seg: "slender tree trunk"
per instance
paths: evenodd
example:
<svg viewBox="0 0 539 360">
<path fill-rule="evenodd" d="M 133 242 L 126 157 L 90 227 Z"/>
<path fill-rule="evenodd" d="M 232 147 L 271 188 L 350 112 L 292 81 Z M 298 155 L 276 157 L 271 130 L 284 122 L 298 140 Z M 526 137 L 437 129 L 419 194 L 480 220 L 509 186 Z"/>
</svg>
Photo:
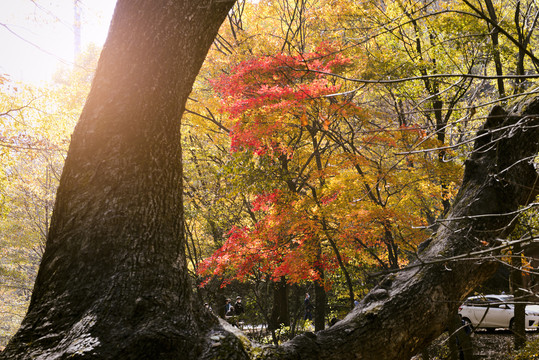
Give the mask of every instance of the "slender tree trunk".
<svg viewBox="0 0 539 360">
<path fill-rule="evenodd" d="M 74 132 L 58 190 L 47 243 L 28 312 L 20 329 L 0 357 L 4 359 L 49 359 L 76 357 L 131 359 L 194 358 L 203 353 L 205 344 L 200 335 L 217 321 L 197 307 L 193 308 L 184 251 L 180 119 L 192 85 L 208 50 L 233 1 L 175 0 L 118 0 L 107 41 L 102 52 L 89 96 Z"/>
<path fill-rule="evenodd" d="M 442 111 L 443 109 L 443 101 L 439 99 L 439 95 L 437 90 L 436 93 L 432 95 L 437 99 L 433 101 L 433 107 L 436 123 L 436 137 L 440 144 L 440 148 L 445 146 L 446 133 L 446 129 L 447 123 L 444 119 Z M 449 198 L 450 198 L 447 180 L 441 177 L 441 194 L 443 210 L 442 217 L 446 215 L 450 209 L 450 203 Z M 446 149 L 441 149 L 438 153 L 438 160 L 440 164 L 444 164 L 446 161 Z M 436 90 L 438 86 L 435 86 Z"/>
<path fill-rule="evenodd" d="M 460 360 L 474 360 L 473 345 L 470 334 L 466 332 L 466 329 L 462 327 L 462 324 L 457 333 L 461 350 L 462 356 Z M 458 317 L 459 319 L 460 321 L 460 317 Z"/>
<path fill-rule="evenodd" d="M 449 332 L 450 338 L 449 340 L 450 356 L 452 360 L 473 360 L 473 349 L 471 339 L 469 335 L 465 330 L 465 328 L 459 315 L 455 313 L 452 318 L 449 322 Z"/>
<path fill-rule="evenodd" d="M 384 231 L 384 241 L 387 249 L 388 257 L 389 269 L 399 269 L 399 260 L 398 262 L 399 251 L 398 247 L 394 240 L 392 229 L 392 225 L 388 219 L 382 219 L 382 223 Z"/>
<path fill-rule="evenodd" d="M 350 309 L 353 309 L 355 305 L 355 298 L 354 294 L 352 281 L 349 273 L 342 259 L 342 257 L 335 241 L 328 232 L 326 222 L 324 219 L 323 223 L 323 227 L 326 237 L 332 248 L 340 268 L 345 278 L 345 280 L 348 290 L 349 295 Z"/>
<path fill-rule="evenodd" d="M 319 331 L 325 329 L 325 323 L 327 300 L 327 296 L 325 288 L 325 277 L 324 270 L 321 264 L 322 262 L 322 239 L 317 239 L 316 245 L 318 250 L 316 261 L 315 270 L 320 278 L 314 282 L 315 294 L 315 306 L 314 319 L 315 331 Z M 308 130 L 311 137 L 314 157 L 318 171 L 323 171 L 323 166 L 321 154 L 321 146 L 323 135 L 318 136 L 319 130 L 315 127 L 308 126 Z M 312 187 L 311 189 L 313 198 L 319 206 L 319 195 L 316 188 Z M 318 191 L 324 187 L 326 180 L 320 177 L 318 180 L 319 186 Z M 321 221 L 324 227 L 324 217 Z"/>
<path fill-rule="evenodd" d="M 449 320 L 448 328 L 449 336 L 448 344 L 449 352 L 449 359 L 452 360 L 459 360 L 459 342 L 457 338 L 456 333 L 459 325 L 455 320 L 457 319 L 453 318 L 450 322 Z"/>
<path fill-rule="evenodd" d="M 495 66 L 496 73 L 499 78 L 497 79 L 497 83 L 499 95 L 500 98 L 504 98 L 506 96 L 503 78 L 500 77 L 503 76 L 503 67 L 500 54 L 499 41 L 499 30 L 497 26 L 492 26 L 492 30 L 490 24 L 488 24 L 488 28 L 491 29 L 490 32 L 493 50 L 493 59 Z M 493 4 L 491 0 L 484 0 L 490 18 L 493 23 L 497 25 L 498 21 L 495 9 Z"/>
<path fill-rule="evenodd" d="M 315 304 L 314 315 L 314 319 L 315 331 L 324 330 L 325 326 L 326 307 L 327 301 L 327 297 L 323 282 L 324 280 L 324 273 L 322 269 L 318 269 L 320 276 L 321 280 L 319 282 L 318 280 L 314 282 Z"/>
<path fill-rule="evenodd" d="M 321 258 L 322 254 L 321 243 L 319 240 L 317 246 L 318 251 L 317 258 L 317 263 L 315 266 L 315 271 L 317 272 L 319 279 L 314 282 L 314 293 L 315 297 L 314 314 L 314 321 L 315 331 L 324 330 L 325 326 L 326 307 L 327 303 L 327 297 L 324 285 L 325 277 L 324 270 L 321 266 Z"/>
<path fill-rule="evenodd" d="M 517 1 L 514 16 L 515 28 L 518 36 L 518 40 L 522 47 L 519 47 L 518 52 L 516 63 L 516 75 L 524 75 L 525 73 L 524 60 L 525 62 L 525 54 L 524 49 L 527 48 L 527 40 L 524 34 L 524 29 L 521 28 L 520 23 L 520 16 L 521 12 L 520 7 L 520 1 Z M 523 84 L 526 79 L 516 79 L 515 93 L 522 93 L 524 89 L 523 88 Z"/>
<path fill-rule="evenodd" d="M 279 282 L 273 283 L 273 305 L 271 317 L 270 329 L 275 330 L 279 328 L 281 324 L 288 326 L 290 325 L 290 320 L 288 303 L 288 299 L 289 287 L 285 277 L 283 275 Z"/>
<path fill-rule="evenodd" d="M 523 347 L 526 343 L 525 326 L 525 307 L 526 295 L 523 289 L 522 262 L 522 249 L 519 243 L 513 246 L 513 255 L 511 259 L 511 278 L 512 290 L 515 301 L 513 325 L 512 327 L 514 338 L 514 348 L 517 350 Z"/>
</svg>

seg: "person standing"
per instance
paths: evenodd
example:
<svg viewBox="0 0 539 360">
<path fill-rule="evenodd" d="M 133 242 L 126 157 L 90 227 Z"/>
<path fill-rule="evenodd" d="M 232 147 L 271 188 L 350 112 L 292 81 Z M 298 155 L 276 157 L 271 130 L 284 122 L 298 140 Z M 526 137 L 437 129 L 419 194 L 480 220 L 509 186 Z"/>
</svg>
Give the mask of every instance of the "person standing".
<svg viewBox="0 0 539 360">
<path fill-rule="evenodd" d="M 236 302 L 234 305 L 234 311 L 236 315 L 240 315 L 244 313 L 244 308 L 242 303 L 242 299 L 239 295 L 238 297 L 237 295 Z"/>
<path fill-rule="evenodd" d="M 313 307 L 311 303 L 310 302 L 310 297 L 309 293 L 306 293 L 305 300 L 304 299 L 305 311 L 304 320 L 308 320 L 312 321 L 312 311 Z"/>
<path fill-rule="evenodd" d="M 228 298 L 226 299 L 225 310 L 225 317 L 234 316 L 234 307 L 232 303 L 230 298 Z"/>
</svg>

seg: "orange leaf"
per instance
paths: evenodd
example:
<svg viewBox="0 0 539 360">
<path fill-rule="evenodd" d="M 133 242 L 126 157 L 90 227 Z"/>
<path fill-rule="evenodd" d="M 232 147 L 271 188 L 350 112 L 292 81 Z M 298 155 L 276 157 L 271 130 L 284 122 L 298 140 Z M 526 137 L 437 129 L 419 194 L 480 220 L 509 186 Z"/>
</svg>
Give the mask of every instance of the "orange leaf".
<svg viewBox="0 0 539 360">
<path fill-rule="evenodd" d="M 329 118 L 326 118 L 323 122 L 323 129 L 327 131 L 329 128 Z"/>
<path fill-rule="evenodd" d="M 307 126 L 308 124 L 308 120 L 306 112 L 305 111 L 302 115 L 300 121 L 301 119 L 301 126 Z"/>
</svg>

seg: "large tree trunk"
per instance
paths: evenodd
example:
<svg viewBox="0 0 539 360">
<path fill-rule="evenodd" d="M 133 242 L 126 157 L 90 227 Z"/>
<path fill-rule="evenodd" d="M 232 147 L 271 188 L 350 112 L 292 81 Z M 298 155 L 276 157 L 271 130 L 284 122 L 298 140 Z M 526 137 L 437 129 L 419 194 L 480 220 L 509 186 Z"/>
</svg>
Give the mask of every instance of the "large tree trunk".
<svg viewBox="0 0 539 360">
<path fill-rule="evenodd" d="M 499 106 L 493 110 L 476 144 L 473 156 L 467 163 L 462 187 L 451 211 L 415 266 L 388 276 L 343 320 L 325 331 L 304 334 L 281 346 L 260 348 L 203 310 L 203 305 L 192 302 L 185 260 L 181 200 L 181 161 L 179 119 L 192 84 L 210 44 L 232 3 L 224 0 L 119 0 L 108 39 L 103 52 L 89 98 L 74 134 L 59 189 L 46 250 L 36 283 L 29 311 L 20 330 L 0 355 L 0 359 L 48 359 L 71 358 L 113 359 L 243 359 L 264 357 L 274 359 L 408 359 L 444 331 L 466 294 L 491 275 L 497 262 L 468 255 L 490 249 L 511 230 L 519 206 L 532 202 L 537 193 L 537 173 L 532 163 L 539 150 L 539 100 L 532 102 L 521 116 L 508 116 Z"/>
<path fill-rule="evenodd" d="M 414 265 L 395 274 L 388 275 L 381 284 L 370 292 L 359 305 L 343 320 L 325 331 L 312 335 L 299 336 L 282 347 L 282 358 L 291 359 L 298 353 L 302 353 L 302 359 L 334 359 L 349 358 L 381 360 L 388 359 L 408 359 L 427 345 L 447 328 L 459 305 L 469 292 L 493 274 L 499 262 L 485 254 L 499 244 L 513 228 L 519 207 L 533 202 L 539 191 L 538 176 L 533 161 L 539 150 L 539 98 L 524 105 L 524 110 L 519 114 L 508 115 L 502 108 L 496 107 L 492 110 L 483 128 L 479 133 L 472 158 L 467 161 L 463 183 L 452 209 L 441 224 L 437 234 Z"/>
<path fill-rule="evenodd" d="M 60 184 L 45 252 L 36 282 L 28 313 L 20 329 L 0 357 L 4 359 L 50 359 L 87 356 L 94 358 L 127 359 L 193 358 L 205 351 L 202 333 L 218 322 L 192 305 L 184 252 L 180 131 L 180 118 L 195 78 L 221 24 L 234 2 L 230 0 L 119 0 L 88 99 L 73 135 Z"/>
</svg>

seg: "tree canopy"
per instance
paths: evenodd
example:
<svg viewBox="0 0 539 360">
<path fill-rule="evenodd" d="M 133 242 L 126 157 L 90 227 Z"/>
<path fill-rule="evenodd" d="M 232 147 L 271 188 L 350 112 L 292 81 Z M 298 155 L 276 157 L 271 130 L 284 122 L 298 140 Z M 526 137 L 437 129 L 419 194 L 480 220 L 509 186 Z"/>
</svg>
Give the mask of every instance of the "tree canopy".
<svg viewBox="0 0 539 360">
<path fill-rule="evenodd" d="M 85 104 L 81 106 L 89 85 L 89 74 L 58 75 L 55 87 L 37 89 L 10 83 L 7 76 L 0 77 L 0 157 L 0 210 L 3 293 L 13 300 L 2 304 L 2 314 L 13 312 L 7 332 L 13 332 L 31 292 L 30 306 L 20 328 L 0 355 L 4 359 L 85 357 L 94 358 L 307 358 L 409 359 L 449 327 L 459 304 L 495 272 L 498 264 L 511 257 L 517 272 L 534 271 L 533 259 L 521 249 L 532 249 L 536 233 L 538 126 L 536 27 L 539 11 L 533 1 L 394 2 L 294 1 L 119 1 Z M 273 345 L 260 345 L 207 310 L 212 305 L 222 307 L 232 292 L 250 293 L 246 308 L 270 325 Z M 305 332 L 303 294 L 314 291 L 316 333 Z M 280 340 L 281 324 L 293 334 L 304 332 L 286 343 Z M 341 320 L 321 332 L 332 317 Z M 42 256 L 33 291 L 29 288 Z"/>
</svg>

